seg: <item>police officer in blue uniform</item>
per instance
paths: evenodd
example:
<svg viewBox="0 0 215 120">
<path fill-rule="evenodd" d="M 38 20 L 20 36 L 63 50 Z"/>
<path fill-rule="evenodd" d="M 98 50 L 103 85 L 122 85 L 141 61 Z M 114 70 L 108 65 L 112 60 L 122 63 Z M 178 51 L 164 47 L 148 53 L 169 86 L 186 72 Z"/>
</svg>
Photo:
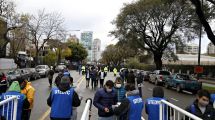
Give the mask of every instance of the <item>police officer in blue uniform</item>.
<svg viewBox="0 0 215 120">
<path fill-rule="evenodd" d="M 71 108 L 80 106 L 81 101 L 80 100 L 78 95 L 71 86 L 69 77 L 65 76 L 63 77 L 62 77 L 61 81 L 58 87 L 52 88 L 49 98 L 47 100 L 47 104 L 51 107 L 51 111 L 50 116 L 51 120 L 70 120 L 72 116 L 73 112 Z"/>
<path fill-rule="evenodd" d="M 114 112 L 117 116 L 120 116 L 119 120 L 141 120 L 141 117 L 144 104 L 142 99 L 139 94 L 139 91 L 134 88 L 136 87 L 132 84 L 129 84 L 125 86 L 126 94 L 127 98 L 126 98 L 118 105 L 113 106 Z"/>
</svg>

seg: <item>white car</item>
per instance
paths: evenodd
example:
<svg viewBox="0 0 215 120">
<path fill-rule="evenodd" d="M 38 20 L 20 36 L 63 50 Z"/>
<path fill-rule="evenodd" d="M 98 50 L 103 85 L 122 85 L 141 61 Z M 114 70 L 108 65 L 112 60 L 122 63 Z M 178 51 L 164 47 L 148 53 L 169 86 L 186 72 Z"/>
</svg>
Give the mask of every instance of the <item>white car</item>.
<svg viewBox="0 0 215 120">
<path fill-rule="evenodd" d="M 155 83 L 155 85 L 163 84 L 165 82 L 166 78 L 170 76 L 172 74 L 168 71 L 162 70 L 156 70 L 148 76 L 151 76 L 149 78 L 149 82 Z"/>
<path fill-rule="evenodd" d="M 38 72 L 41 77 L 45 77 L 48 76 L 48 71 L 49 73 L 50 69 L 48 65 L 37 65 L 39 66 L 35 66 L 37 67 L 35 68 L 37 72 Z"/>
</svg>

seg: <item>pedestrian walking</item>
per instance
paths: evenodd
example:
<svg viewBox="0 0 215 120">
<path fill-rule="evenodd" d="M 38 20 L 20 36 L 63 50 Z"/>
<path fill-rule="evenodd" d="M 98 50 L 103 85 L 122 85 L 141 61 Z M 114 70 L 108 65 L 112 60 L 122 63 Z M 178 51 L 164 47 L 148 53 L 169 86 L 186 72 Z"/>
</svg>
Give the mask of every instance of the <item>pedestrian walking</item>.
<svg viewBox="0 0 215 120">
<path fill-rule="evenodd" d="M 113 106 L 114 112 L 117 116 L 121 116 L 119 118 L 119 120 L 141 120 L 142 112 L 144 104 L 142 99 L 139 95 L 139 91 L 137 90 L 135 90 L 135 86 L 133 84 L 129 84 L 125 86 L 125 87 L 127 98 L 122 100 L 120 104 L 121 105 L 115 105 Z"/>
<path fill-rule="evenodd" d="M 101 89 L 104 85 L 104 81 L 106 76 L 105 75 L 104 69 L 103 71 L 102 69 L 99 73 L 99 75 L 100 87 Z"/>
<path fill-rule="evenodd" d="M 58 87 L 60 83 L 61 79 L 64 75 L 63 76 L 63 72 L 59 72 L 56 78 L 55 79 L 55 85 Z"/>
<path fill-rule="evenodd" d="M 113 70 L 114 76 L 118 75 L 117 74 L 117 69 L 115 67 Z"/>
<path fill-rule="evenodd" d="M 90 78 L 90 72 L 89 67 L 86 71 L 86 88 L 90 87 L 89 86 Z"/>
<path fill-rule="evenodd" d="M 18 99 L 17 113 L 16 120 L 23 120 L 22 117 L 23 109 L 28 109 L 30 105 L 25 95 L 21 93 L 21 91 L 20 86 L 18 81 L 13 81 L 9 88 L 7 92 L 2 94 L 0 98 L 1 100 L 2 101 L 7 99 L 13 96 L 16 96 Z M 13 103 L 12 102 L 8 102 L 10 103 L 4 105 L 4 109 L 2 109 L 3 116 L 1 117 L 3 117 L 7 120 L 12 120 L 13 107 L 14 107 Z"/>
<path fill-rule="evenodd" d="M 96 91 L 93 102 L 93 104 L 98 110 L 99 120 L 114 120 L 114 116 L 113 116 L 114 114 L 112 109 L 112 105 L 115 105 L 117 102 L 117 97 L 115 91 L 113 89 L 114 85 L 113 81 L 109 80 L 105 83 L 105 87 L 104 88 L 100 88 L 100 89 Z"/>
<path fill-rule="evenodd" d="M 64 77 L 63 76 L 59 85 L 59 87 L 56 87 L 52 88 L 50 95 L 47 100 L 47 104 L 51 107 L 50 119 L 53 120 L 70 120 L 73 114 L 73 107 L 79 107 L 81 102 L 78 95 L 73 88 L 72 89 L 70 85 L 70 81 L 69 77 L 65 76 Z"/>
<path fill-rule="evenodd" d="M 92 68 L 91 75 L 90 73 L 91 79 L 91 85 L 92 89 L 96 88 L 97 84 L 97 72 L 95 68 Z"/>
<path fill-rule="evenodd" d="M 50 87 L 52 87 L 52 81 L 54 73 L 54 71 L 52 67 L 51 67 L 50 71 L 48 73 L 48 78 Z"/>
<path fill-rule="evenodd" d="M 25 108 L 23 111 L 22 116 L 22 120 L 29 120 L 31 115 L 31 112 L 33 108 L 34 100 L 35 90 L 33 86 L 32 87 L 31 82 L 26 81 L 28 80 L 23 79 L 19 79 L 20 89 L 21 87 L 21 93 L 25 95 L 30 104 L 29 108 Z"/>
<path fill-rule="evenodd" d="M 160 102 L 162 100 L 167 100 L 164 97 L 164 92 L 162 88 L 160 87 L 154 87 L 153 89 L 153 93 L 151 98 L 146 99 L 145 104 L 145 111 L 148 116 L 148 120 L 160 120 L 159 116 Z M 167 111 L 165 111 L 164 114 L 165 118 L 164 116 L 165 120 L 166 120 L 167 116 Z"/>
<path fill-rule="evenodd" d="M 141 98 L 142 96 L 142 92 L 143 82 L 144 76 L 142 72 L 140 71 L 137 75 L 137 85 L 139 92 Z"/>
<path fill-rule="evenodd" d="M 197 94 L 197 98 L 196 99 L 192 104 L 187 107 L 186 108 L 185 110 L 197 116 L 198 117 L 203 119 L 204 120 L 215 120 L 215 110 L 211 104 L 209 104 L 210 98 L 210 93 L 206 90 L 199 90 Z M 185 120 L 189 120 L 190 119 L 186 117 Z"/>
<path fill-rule="evenodd" d="M 126 98 L 125 93 L 126 93 L 124 83 L 123 85 L 122 81 L 120 77 L 117 77 L 115 81 L 114 87 L 114 91 L 116 91 L 117 95 L 117 102 L 121 102 L 122 100 Z"/>
<path fill-rule="evenodd" d="M 132 84 L 135 85 L 135 76 L 133 71 L 130 71 L 127 78 L 127 82 L 128 84 Z"/>
<path fill-rule="evenodd" d="M 84 64 L 81 69 L 82 71 L 82 75 L 86 74 L 85 73 L 85 69 L 86 71 Z"/>
</svg>

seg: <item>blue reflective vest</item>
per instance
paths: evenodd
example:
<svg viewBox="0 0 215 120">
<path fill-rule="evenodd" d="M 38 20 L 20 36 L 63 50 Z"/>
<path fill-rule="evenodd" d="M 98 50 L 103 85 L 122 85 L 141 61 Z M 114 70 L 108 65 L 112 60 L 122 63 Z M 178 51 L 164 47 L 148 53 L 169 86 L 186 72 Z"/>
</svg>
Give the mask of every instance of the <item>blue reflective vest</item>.
<svg viewBox="0 0 215 120">
<path fill-rule="evenodd" d="M 63 73 L 64 76 L 66 76 L 70 77 L 70 73 L 66 71 L 66 72 Z"/>
<path fill-rule="evenodd" d="M 143 102 L 142 98 L 138 95 L 134 96 L 129 96 L 127 97 L 130 103 L 129 114 L 128 112 L 129 117 L 128 115 L 129 120 L 141 120 L 141 118 L 143 106 L 144 105 Z"/>
<path fill-rule="evenodd" d="M 72 114 L 72 108 L 73 96 L 73 92 L 74 92 L 73 88 L 70 89 L 64 92 L 60 91 L 56 86 L 56 88 L 52 88 L 51 95 L 51 99 L 52 103 L 51 106 L 51 110 L 50 117 L 53 118 L 71 118 Z"/>
<path fill-rule="evenodd" d="M 211 100 L 210 100 L 213 104 L 215 101 L 215 94 L 211 94 Z"/>
<path fill-rule="evenodd" d="M 159 117 L 159 106 L 160 108 L 159 104 L 161 100 L 167 100 L 164 98 L 152 97 L 154 98 L 150 98 L 146 100 L 146 105 L 145 103 L 146 111 L 147 113 L 148 111 L 148 120 L 160 120 Z M 164 114 L 163 112 L 164 118 L 166 120 L 167 112 L 165 108 Z"/>
<path fill-rule="evenodd" d="M 7 92 L 3 94 L 2 93 L 1 100 L 1 101 L 4 100 L 8 99 L 9 97 L 16 96 L 18 99 L 17 113 L 16 120 L 21 120 L 22 111 L 23 109 L 23 105 L 25 97 L 25 95 L 21 93 L 14 91 L 9 91 Z M 7 102 L 4 107 L 4 108 L 1 109 L 5 111 L 3 111 L 4 113 L 2 115 L 4 114 L 4 117 L 8 120 L 12 120 L 13 118 L 13 114 L 14 104 L 11 100 L 11 103 L 10 101 L 8 105 Z M 8 114 L 7 112 L 8 109 Z M 7 117 L 8 115 L 8 119 Z"/>
</svg>

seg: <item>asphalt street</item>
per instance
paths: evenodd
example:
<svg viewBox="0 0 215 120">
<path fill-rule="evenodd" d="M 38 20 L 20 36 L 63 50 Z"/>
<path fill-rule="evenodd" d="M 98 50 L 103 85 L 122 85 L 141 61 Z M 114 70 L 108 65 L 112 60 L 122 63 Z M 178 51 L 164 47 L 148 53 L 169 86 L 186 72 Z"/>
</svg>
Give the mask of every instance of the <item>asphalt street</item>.
<svg viewBox="0 0 215 120">
<path fill-rule="evenodd" d="M 31 120 L 49 120 L 49 117 L 50 109 L 47 104 L 46 101 L 49 95 L 50 91 L 49 85 L 48 82 L 48 78 L 41 78 L 41 79 L 33 81 L 32 80 L 32 85 L 35 87 L 36 91 L 34 105 L 31 116 Z M 78 74 L 78 72 L 74 71 L 70 71 L 71 74 L 74 79 L 74 86 L 76 86 L 75 89 L 79 95 L 83 97 L 83 99 L 80 107 L 77 108 L 78 114 L 78 120 L 80 119 L 85 106 L 85 102 L 87 98 L 93 98 L 96 90 L 92 90 L 91 87 L 87 88 L 86 89 L 86 84 L 84 76 Z M 173 89 L 169 89 L 163 88 L 165 92 L 165 96 L 169 101 L 170 102 L 182 108 L 184 108 L 188 105 L 192 103 L 192 102 L 195 98 L 195 95 L 193 95 L 190 93 L 185 91 L 182 93 L 178 93 Z M 143 91 L 143 98 L 144 100 L 152 96 L 152 91 L 155 86 L 155 85 L 152 84 L 147 82 L 144 82 Z M 92 110 L 91 114 L 92 114 L 91 120 L 96 120 L 98 117 L 97 113 L 97 109 L 92 105 Z M 115 78 L 113 75 L 113 73 L 108 73 L 107 78 L 106 76 L 105 80 L 115 80 Z M 143 117 L 147 119 L 147 114 L 146 116 L 145 111 L 143 111 Z M 57 72 L 54 76 L 54 79 L 57 75 Z"/>
</svg>

